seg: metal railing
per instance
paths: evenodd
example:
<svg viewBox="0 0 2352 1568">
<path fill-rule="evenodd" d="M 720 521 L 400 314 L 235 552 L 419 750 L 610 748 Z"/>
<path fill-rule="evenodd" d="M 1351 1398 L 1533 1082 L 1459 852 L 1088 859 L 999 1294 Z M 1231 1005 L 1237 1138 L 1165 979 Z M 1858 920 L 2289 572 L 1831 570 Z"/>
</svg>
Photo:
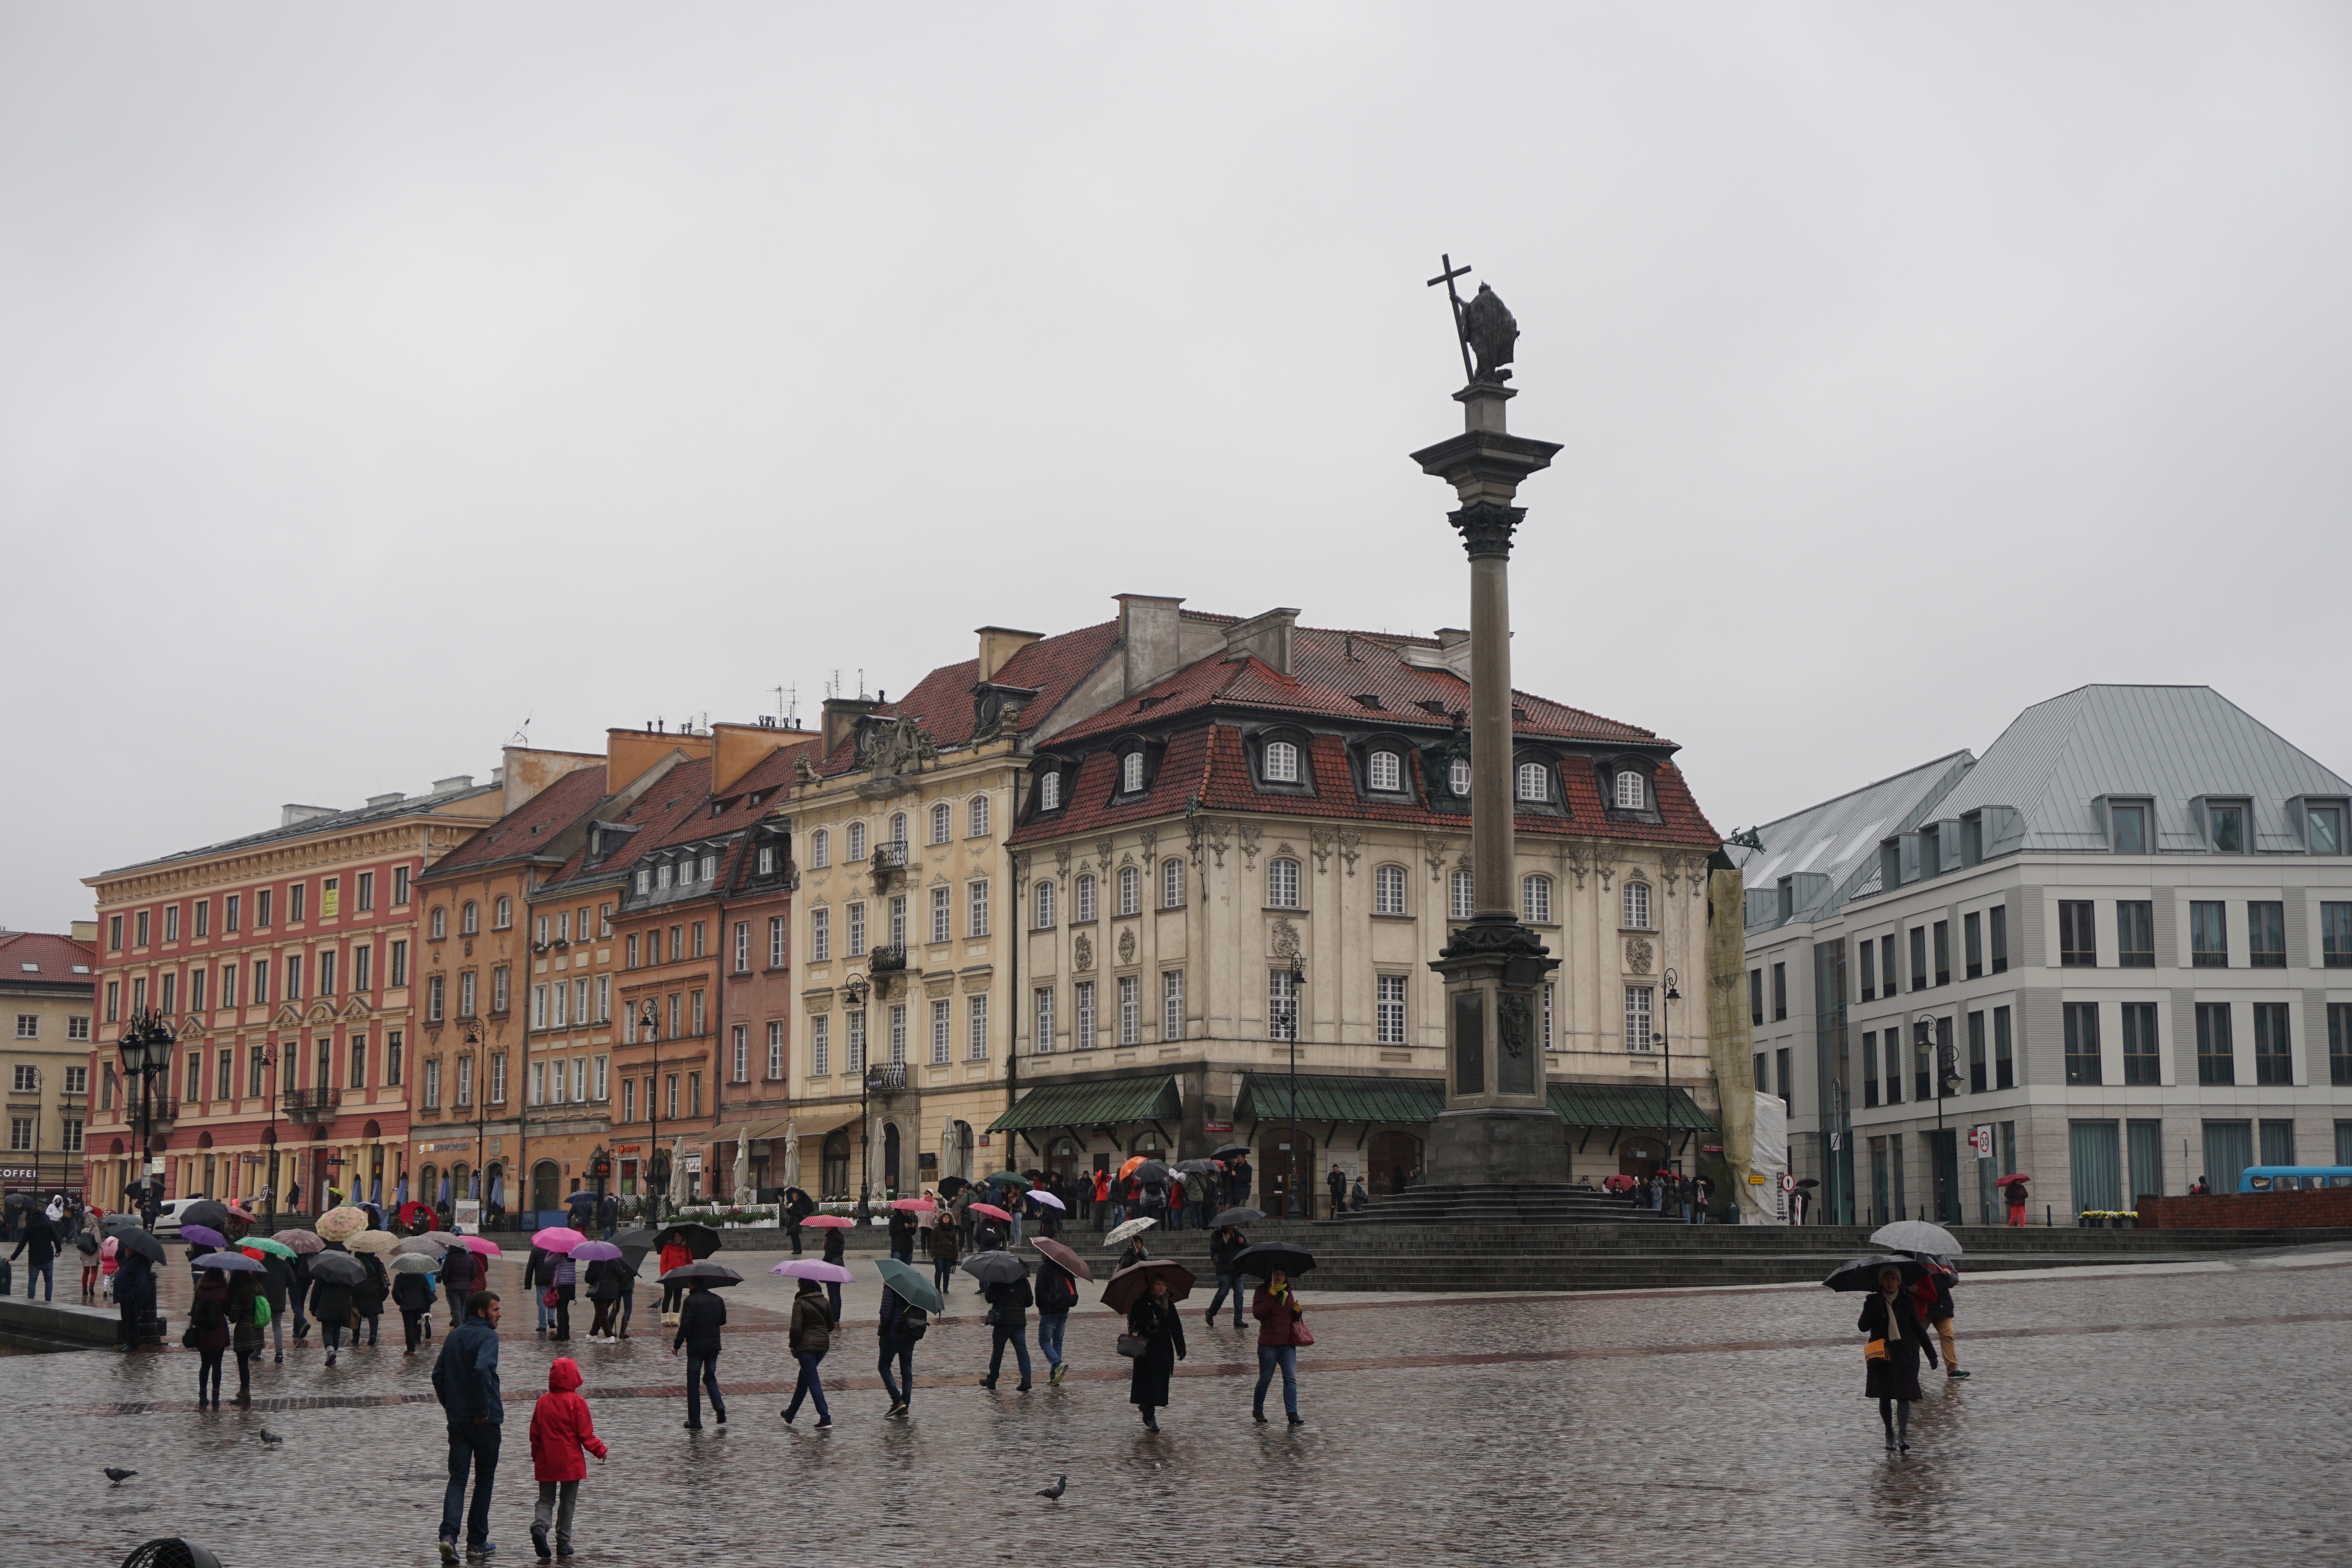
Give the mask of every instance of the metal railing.
<svg viewBox="0 0 2352 1568">
<path fill-rule="evenodd" d="M 281 1110 L 289 1120 L 299 1123 L 323 1120 L 332 1115 L 340 1105 L 341 1089 L 329 1087 L 285 1091 L 280 1095 Z"/>
<path fill-rule="evenodd" d="M 903 946 L 889 946 L 872 948 L 867 956 L 869 973 L 903 972 L 907 967 L 907 948 Z"/>
</svg>

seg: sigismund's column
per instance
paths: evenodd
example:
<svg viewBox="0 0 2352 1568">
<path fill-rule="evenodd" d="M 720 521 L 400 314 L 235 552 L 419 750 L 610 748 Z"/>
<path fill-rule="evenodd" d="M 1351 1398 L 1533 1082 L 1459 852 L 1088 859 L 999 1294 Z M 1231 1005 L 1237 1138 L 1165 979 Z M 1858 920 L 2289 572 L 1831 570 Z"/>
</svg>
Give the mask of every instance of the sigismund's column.
<svg viewBox="0 0 2352 1568">
<path fill-rule="evenodd" d="M 1462 506 L 1448 517 L 1461 536 L 1471 568 L 1471 781 L 1474 913 L 1432 965 L 1446 986 L 1447 1104 L 1432 1129 L 1427 1179 L 1432 1186 L 1507 1185 L 1565 1180 L 1562 1122 L 1550 1106 L 1537 1026 L 1538 989 L 1559 962 L 1521 922 L 1514 894 L 1513 742 L 1507 568 L 1512 535 L 1526 511 L 1512 504 L 1519 482 L 1548 465 L 1560 444 L 1510 435 L 1507 430 L 1507 370 L 1517 327 L 1498 298 L 1483 285 L 1475 300 L 1455 308 L 1465 349 L 1478 351 L 1470 384 L 1453 395 L 1465 408 L 1465 434 L 1411 455 L 1425 471 L 1454 485 Z"/>
</svg>

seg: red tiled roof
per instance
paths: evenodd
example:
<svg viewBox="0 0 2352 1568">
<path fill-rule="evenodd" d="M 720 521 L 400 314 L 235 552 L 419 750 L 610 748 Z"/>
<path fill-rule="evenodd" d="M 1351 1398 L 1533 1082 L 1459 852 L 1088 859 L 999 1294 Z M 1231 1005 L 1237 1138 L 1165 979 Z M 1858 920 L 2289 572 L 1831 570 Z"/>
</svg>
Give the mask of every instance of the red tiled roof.
<svg viewBox="0 0 2352 1568">
<path fill-rule="evenodd" d="M 1252 782 L 1240 729 L 1226 725 L 1195 725 L 1171 735 L 1150 789 L 1139 800 L 1112 804 L 1115 754 L 1097 751 L 1083 758 L 1066 810 L 1024 824 L 1012 838 L 1018 844 L 1181 814 L 1197 795 L 1202 810 L 1355 819 L 1467 831 L 1467 816 L 1430 810 L 1423 806 L 1366 800 L 1356 789 L 1341 737 L 1312 736 L 1308 748 L 1316 792 L 1313 796 L 1260 792 Z M 1610 817 L 1601 795 L 1597 778 L 1590 768 L 1562 768 L 1570 815 L 1518 814 L 1514 821 L 1519 831 L 1675 843 L 1712 849 L 1721 841 L 1691 796 L 1678 768 L 1661 762 L 1654 779 L 1662 821 L 1654 823 Z"/>
<path fill-rule="evenodd" d="M 1118 624 L 1116 620 L 1044 638 L 1023 647 L 995 674 L 992 685 L 1036 689 L 1040 694 L 1023 706 L 1019 728 L 1025 732 L 1035 728 L 1118 644 Z M 970 744 L 975 723 L 974 687 L 980 683 L 977 657 L 933 669 L 899 699 L 876 707 L 877 716 L 913 715 L 920 719 L 940 748 Z M 850 771 L 855 764 L 855 741 L 845 741 L 821 762 L 812 762 L 819 773 L 829 777 Z"/>
<path fill-rule="evenodd" d="M 436 862 L 424 876 L 426 880 L 546 850 L 554 837 L 594 810 L 604 798 L 605 773 L 602 767 L 589 767 L 564 775 L 512 812 L 473 837 Z"/>
<path fill-rule="evenodd" d="M 676 844 L 740 834 L 747 828 L 768 816 L 784 800 L 782 792 L 795 778 L 794 761 L 801 756 L 815 757 L 816 736 L 803 734 L 777 748 L 729 786 L 717 801 L 720 809 L 715 815 L 709 788 L 713 766 L 708 758 L 679 762 L 629 809 L 605 820 L 639 829 L 595 867 L 586 868 L 587 846 L 583 844 L 549 878 L 549 886 L 591 873 L 599 877 L 620 873 L 651 851 Z M 730 876 L 740 842 L 730 848 L 720 880 Z"/>
<path fill-rule="evenodd" d="M 0 933 L 0 978 L 22 982 L 93 983 L 90 971 L 97 962 L 93 946 L 67 936 L 30 932 Z M 75 965 L 84 966 L 86 973 L 77 976 L 72 972 Z M 25 970 L 26 963 L 38 966 L 37 972 Z"/>
</svg>

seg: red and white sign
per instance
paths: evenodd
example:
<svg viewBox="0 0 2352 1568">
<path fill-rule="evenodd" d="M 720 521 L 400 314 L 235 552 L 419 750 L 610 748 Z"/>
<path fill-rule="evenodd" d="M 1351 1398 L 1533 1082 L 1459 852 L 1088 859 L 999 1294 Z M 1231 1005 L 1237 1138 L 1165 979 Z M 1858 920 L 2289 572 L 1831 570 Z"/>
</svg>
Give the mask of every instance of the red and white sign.
<svg viewBox="0 0 2352 1568">
<path fill-rule="evenodd" d="M 1976 1125 L 1970 1129 L 1969 1137 L 1970 1147 L 1979 1160 L 1993 1159 L 1995 1151 L 1994 1126 L 1989 1124 Z"/>
</svg>

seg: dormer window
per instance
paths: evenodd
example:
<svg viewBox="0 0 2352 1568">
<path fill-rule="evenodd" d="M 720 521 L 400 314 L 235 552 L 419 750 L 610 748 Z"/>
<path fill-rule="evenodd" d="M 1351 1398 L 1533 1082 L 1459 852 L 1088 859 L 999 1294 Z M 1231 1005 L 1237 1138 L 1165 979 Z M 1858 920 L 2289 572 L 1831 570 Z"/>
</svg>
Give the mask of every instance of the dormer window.
<svg viewBox="0 0 2352 1568">
<path fill-rule="evenodd" d="M 1121 793 L 1139 793 L 1144 786 L 1145 758 L 1139 749 L 1128 752 L 1121 759 Z"/>
<path fill-rule="evenodd" d="M 1517 799 L 1524 802 L 1545 803 L 1550 800 L 1549 769 L 1540 762 L 1522 762 L 1517 768 Z"/>
<path fill-rule="evenodd" d="M 2245 853 L 2247 847 L 2246 809 L 2242 802 L 2210 803 L 2207 808 L 2208 832 L 2211 849 L 2218 853 Z"/>
<path fill-rule="evenodd" d="M 671 863 L 665 862 L 656 868 L 656 886 L 658 891 L 667 891 L 673 883 L 674 869 Z"/>
<path fill-rule="evenodd" d="M 1471 768 L 1469 761 L 1465 758 L 1457 758 L 1450 763 L 1448 776 L 1449 788 L 1455 797 L 1465 798 L 1469 795 L 1471 787 Z"/>
<path fill-rule="evenodd" d="M 2120 854 L 2145 854 L 2151 852 L 2147 821 L 2148 811 L 2146 804 L 2117 804 L 2110 807 L 2110 818 L 2114 852 Z"/>
<path fill-rule="evenodd" d="M 2308 804 L 2305 813 L 2306 850 L 2311 854 L 2340 855 L 2346 852 L 2346 828 L 2345 807 L 2340 804 Z"/>
<path fill-rule="evenodd" d="M 1271 782 L 1294 783 L 1298 780 L 1299 755 L 1297 746 L 1286 741 L 1275 741 L 1265 747 L 1264 769 L 1265 779 Z"/>
<path fill-rule="evenodd" d="M 758 874 L 764 876 L 772 874 L 774 871 L 775 853 L 773 845 L 763 845 L 759 849 L 757 856 L 757 865 Z"/>
<path fill-rule="evenodd" d="M 1367 765 L 1368 788 L 1375 791 L 1399 792 L 1402 789 L 1402 767 L 1401 756 L 1393 751 L 1382 749 L 1370 752 Z"/>
<path fill-rule="evenodd" d="M 700 879 L 706 882 L 714 881 L 716 876 L 718 858 L 714 852 L 701 857 L 700 867 Z"/>
<path fill-rule="evenodd" d="M 650 869 L 641 869 L 635 874 L 635 893 L 641 896 L 650 894 L 652 874 Z"/>
<path fill-rule="evenodd" d="M 1613 803 L 1616 809 L 1623 810 L 1639 810 L 1644 809 L 1648 801 L 1646 781 L 1640 772 L 1626 768 L 1617 772 L 1614 779 Z"/>
<path fill-rule="evenodd" d="M 1057 810 L 1061 805 L 1061 776 L 1057 771 L 1045 773 L 1040 779 L 1039 804 L 1041 810 Z"/>
</svg>

